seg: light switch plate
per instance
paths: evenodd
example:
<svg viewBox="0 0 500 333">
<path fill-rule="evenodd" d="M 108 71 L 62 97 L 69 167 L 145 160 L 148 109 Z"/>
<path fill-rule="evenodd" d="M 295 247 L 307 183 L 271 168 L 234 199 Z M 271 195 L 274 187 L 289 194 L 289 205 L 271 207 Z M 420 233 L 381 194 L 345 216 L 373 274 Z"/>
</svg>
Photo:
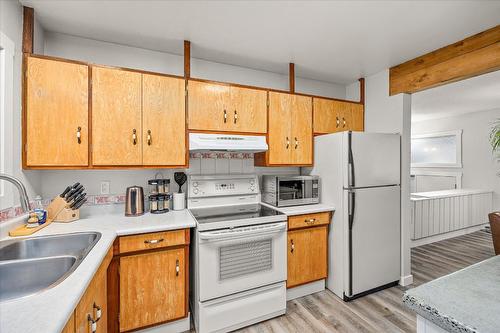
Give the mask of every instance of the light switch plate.
<svg viewBox="0 0 500 333">
<path fill-rule="evenodd" d="M 100 184 L 100 193 L 103 194 L 110 194 L 110 181 L 102 181 Z"/>
</svg>

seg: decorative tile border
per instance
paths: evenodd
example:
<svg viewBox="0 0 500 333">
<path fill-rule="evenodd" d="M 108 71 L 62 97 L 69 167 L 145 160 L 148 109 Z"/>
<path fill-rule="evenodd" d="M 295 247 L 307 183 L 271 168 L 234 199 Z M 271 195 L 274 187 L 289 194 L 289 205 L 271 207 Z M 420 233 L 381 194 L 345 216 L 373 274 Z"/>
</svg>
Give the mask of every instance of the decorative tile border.
<svg viewBox="0 0 500 333">
<path fill-rule="evenodd" d="M 191 153 L 190 154 L 190 158 L 211 159 L 217 158 L 220 159 L 224 158 L 229 159 L 251 159 L 255 158 L 253 153 L 233 152 L 193 152 Z"/>
<path fill-rule="evenodd" d="M 125 194 L 119 194 L 117 195 L 87 195 L 87 201 L 83 206 L 103 205 L 116 204 L 120 204 L 125 202 Z M 24 214 L 20 206 L 15 206 L 0 210 L 0 223 Z M 51 200 L 47 199 L 42 201 L 43 206 L 47 207 Z M 30 201 L 30 207 L 33 208 L 34 206 L 34 201 Z"/>
</svg>

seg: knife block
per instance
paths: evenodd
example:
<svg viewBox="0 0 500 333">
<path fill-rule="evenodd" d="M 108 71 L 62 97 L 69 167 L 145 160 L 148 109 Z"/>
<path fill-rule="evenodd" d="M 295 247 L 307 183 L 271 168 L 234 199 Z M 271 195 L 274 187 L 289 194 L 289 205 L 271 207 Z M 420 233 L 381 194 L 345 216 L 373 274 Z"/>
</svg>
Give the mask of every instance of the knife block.
<svg viewBox="0 0 500 333">
<path fill-rule="evenodd" d="M 37 227 L 31 228 L 26 228 L 26 223 L 14 229 L 9 231 L 9 235 L 12 237 L 21 236 L 25 236 L 30 235 L 44 228 L 53 222 L 56 217 L 64 210 L 66 209 L 67 203 L 63 198 L 58 196 L 54 198 L 47 208 L 47 219 L 45 223 Z"/>
<path fill-rule="evenodd" d="M 58 222 L 63 223 L 72 222 L 78 220 L 80 217 L 80 211 L 79 209 L 73 210 L 69 208 L 64 208 L 55 218 L 52 222 Z"/>
</svg>

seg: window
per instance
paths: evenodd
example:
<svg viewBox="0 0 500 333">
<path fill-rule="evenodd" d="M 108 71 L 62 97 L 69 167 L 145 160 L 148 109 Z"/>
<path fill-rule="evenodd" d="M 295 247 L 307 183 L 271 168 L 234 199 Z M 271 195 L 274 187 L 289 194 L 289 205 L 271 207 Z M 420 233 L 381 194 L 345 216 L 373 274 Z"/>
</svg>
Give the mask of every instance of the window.
<svg viewBox="0 0 500 333">
<path fill-rule="evenodd" d="M 14 64 L 14 43 L 0 31 L 0 172 L 12 174 L 13 166 L 12 162 L 13 150 L 13 86 L 14 82 L 13 78 Z M 12 193 L 9 191 L 5 192 L 5 182 L 0 182 L 0 209 L 12 206 L 14 202 Z"/>
<path fill-rule="evenodd" d="M 411 167 L 462 167 L 461 152 L 462 146 L 461 144 L 462 130 L 454 131 L 434 133 L 412 136 L 411 141 Z"/>
</svg>

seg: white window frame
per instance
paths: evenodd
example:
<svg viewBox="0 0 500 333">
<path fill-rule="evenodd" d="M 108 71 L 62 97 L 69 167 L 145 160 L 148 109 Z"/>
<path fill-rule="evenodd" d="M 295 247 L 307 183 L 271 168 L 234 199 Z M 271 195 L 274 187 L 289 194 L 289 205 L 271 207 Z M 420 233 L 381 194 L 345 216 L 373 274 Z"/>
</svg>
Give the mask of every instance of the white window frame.
<svg viewBox="0 0 500 333">
<path fill-rule="evenodd" d="M 15 45 L 13 41 L 0 31 L 0 172 L 11 174 L 13 173 L 13 138 L 14 94 L 14 85 Z M 11 207 L 14 203 L 13 192 L 5 190 L 5 182 L 0 182 L 0 192 L 1 204 L 0 209 Z"/>
<path fill-rule="evenodd" d="M 462 129 L 459 130 L 447 131 L 416 135 L 412 135 L 410 139 L 434 138 L 439 137 L 452 136 L 456 136 L 456 163 L 411 163 L 411 168 L 423 168 L 427 167 L 434 168 L 462 168 Z"/>
</svg>

